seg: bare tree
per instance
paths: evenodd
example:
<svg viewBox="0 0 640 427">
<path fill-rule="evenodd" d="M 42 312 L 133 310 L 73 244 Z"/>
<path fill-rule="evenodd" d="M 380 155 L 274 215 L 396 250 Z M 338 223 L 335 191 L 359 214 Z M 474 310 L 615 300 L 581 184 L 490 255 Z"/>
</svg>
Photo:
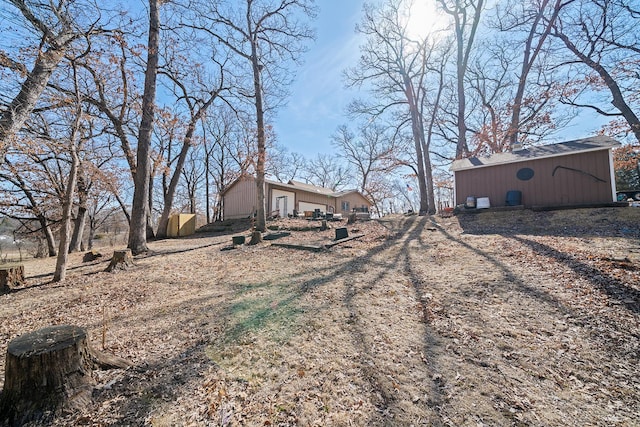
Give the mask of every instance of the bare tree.
<svg viewBox="0 0 640 427">
<path fill-rule="evenodd" d="M 358 181 L 359 190 L 373 202 L 377 211 L 382 212 L 379 202 L 384 199 L 388 188 L 384 183 L 384 177 L 392 172 L 399 166 L 395 157 L 395 139 L 384 127 L 373 125 L 359 127 L 357 136 L 345 125 L 341 125 L 332 137 L 333 144 L 342 156 L 351 166 L 355 171 L 354 176 Z"/>
<path fill-rule="evenodd" d="M 351 113 L 363 114 L 373 120 L 383 118 L 385 114 L 391 114 L 399 133 L 404 126 L 409 127 L 415 152 L 415 167 L 417 171 L 421 214 L 435 213 L 433 197 L 431 163 L 428 142 L 425 133 L 425 108 L 430 107 L 437 109 L 435 102 L 429 104 L 427 100 L 430 89 L 426 83 L 428 76 L 431 71 L 429 64 L 436 49 L 433 40 L 412 38 L 408 33 L 407 24 L 411 11 L 405 0 L 389 0 L 377 6 L 365 5 L 363 21 L 356 29 L 367 37 L 366 42 L 360 48 L 361 54 L 359 64 L 346 72 L 347 80 L 350 85 L 359 86 L 368 84 L 374 99 L 367 103 L 352 103 L 350 107 Z"/>
<path fill-rule="evenodd" d="M 295 180 L 304 169 L 306 165 L 306 159 L 299 153 L 289 151 L 287 147 L 276 144 L 269 150 L 268 154 L 266 168 L 266 173 L 273 176 L 280 182 L 287 182 L 291 180 Z"/>
<path fill-rule="evenodd" d="M 66 272 L 71 235 L 73 202 L 77 183 L 78 172 L 80 165 L 80 160 L 79 153 L 83 139 L 81 134 L 82 130 L 82 117 L 83 115 L 82 102 L 78 88 L 78 79 L 76 66 L 72 62 L 72 76 L 74 83 L 76 96 L 74 101 L 73 122 L 71 126 L 68 144 L 68 151 L 70 159 L 70 164 L 68 177 L 62 205 L 62 212 L 60 236 L 60 243 L 56 265 L 53 278 L 54 282 L 63 281 L 66 276 Z"/>
<path fill-rule="evenodd" d="M 29 117 L 40 96 L 45 89 L 51 76 L 73 42 L 81 38 L 87 38 L 97 32 L 97 21 L 83 25 L 76 21 L 78 16 L 87 16 L 79 11 L 87 4 L 65 0 L 57 2 L 39 2 L 35 4 L 22 0 L 9 0 L 30 26 L 30 31 L 36 32 L 40 38 L 34 65 L 31 71 L 27 72 L 26 67 L 18 61 L 9 58 L 3 54 L 4 60 L 0 62 L 24 74 L 25 78 L 18 93 L 9 104 L 2 111 L 0 118 L 0 153 L 3 158 L 9 140 L 20 130 Z"/>
<path fill-rule="evenodd" d="M 173 83 L 173 89 L 177 99 L 184 102 L 188 114 L 183 135 L 180 152 L 175 160 L 175 166 L 168 185 L 164 186 L 163 196 L 164 202 L 162 213 L 158 222 L 157 237 L 162 238 L 166 237 L 166 232 L 170 214 L 173 207 L 173 200 L 190 147 L 195 143 L 194 136 L 198 125 L 214 102 L 225 88 L 223 87 L 224 83 L 223 65 L 219 64 L 220 73 L 219 81 L 215 83 L 215 87 L 200 88 L 199 93 L 191 93 L 186 85 L 187 78 L 176 69 L 165 72 Z M 169 172 L 169 165 L 174 159 L 168 158 L 164 174 L 165 179 Z M 179 63 L 171 65 L 181 68 Z"/>
<path fill-rule="evenodd" d="M 149 186 L 151 163 L 150 153 L 152 133 L 154 121 L 157 73 L 159 58 L 160 18 L 159 13 L 160 0 L 149 0 L 149 28 L 144 90 L 142 101 L 142 119 L 139 127 L 136 167 L 136 174 L 134 180 L 134 191 L 128 242 L 128 246 L 135 255 L 147 252 L 147 229 Z"/>
<path fill-rule="evenodd" d="M 564 2 L 559 18 L 554 22 L 552 35 L 560 40 L 571 56 L 566 59 L 565 65 L 570 68 L 573 74 L 563 101 L 570 106 L 590 109 L 604 116 L 614 118 L 623 118 L 636 140 L 640 142 L 640 120 L 637 112 L 639 72 L 638 59 L 640 52 L 640 43 L 637 36 L 637 28 L 640 23 L 640 10 L 638 6 L 626 0 L 574 0 Z M 609 94 L 608 98 L 616 111 L 593 101 L 593 93 L 605 88 Z M 579 101 L 586 97 L 588 101 Z"/>
<path fill-rule="evenodd" d="M 444 11 L 453 18 L 453 29 L 455 34 L 456 52 L 456 77 L 457 99 L 457 129 L 456 158 L 461 158 L 467 155 L 469 150 L 467 140 L 468 127 L 466 122 L 467 108 L 466 102 L 465 79 L 482 12 L 484 7 L 484 0 L 437 0 Z"/>
<path fill-rule="evenodd" d="M 525 106 L 525 94 L 530 75 L 539 58 L 543 52 L 547 43 L 547 39 L 557 18 L 562 5 L 562 0 L 543 0 L 539 2 L 531 2 L 530 7 L 525 7 L 520 18 L 516 18 L 515 22 L 505 22 L 506 26 L 500 29 L 511 33 L 519 27 L 527 26 L 528 30 L 522 51 L 521 67 L 518 77 L 517 89 L 512 104 L 512 112 L 508 130 L 504 138 L 511 146 L 519 141 L 519 130 L 525 124 L 533 121 L 544 107 L 544 103 L 538 108 L 531 108 L 531 112 L 524 118 L 522 113 Z M 513 13 L 507 10 L 507 14 Z"/>
<path fill-rule="evenodd" d="M 249 130 L 247 124 L 242 117 L 238 117 L 230 107 L 222 105 L 207 116 L 203 124 L 203 145 L 205 153 L 205 161 L 207 188 L 207 204 L 211 198 L 210 179 L 215 187 L 215 200 L 213 210 L 213 221 L 222 220 L 223 209 L 222 202 L 222 195 L 229 185 L 240 176 L 252 173 L 255 162 L 255 154 L 254 133 Z M 210 212 L 211 208 L 208 204 L 206 212 Z"/>
<path fill-rule="evenodd" d="M 334 191 L 344 190 L 352 178 L 349 169 L 344 163 L 338 155 L 334 156 L 320 153 L 316 157 L 309 160 L 305 169 L 304 177 L 307 182 L 317 186 L 330 189 Z"/>
<path fill-rule="evenodd" d="M 241 91 L 243 95 L 251 99 L 255 110 L 257 150 L 257 160 L 255 164 L 257 192 L 257 207 L 256 230 L 262 232 L 266 231 L 266 220 L 264 187 L 267 141 L 265 112 L 276 106 L 283 97 L 282 91 L 291 82 L 292 72 L 285 67 L 289 63 L 298 61 L 304 49 L 304 42 L 313 37 L 313 33 L 300 18 L 315 16 L 314 0 L 243 0 L 236 3 L 207 3 L 200 18 L 203 28 L 207 29 L 215 41 L 225 46 L 237 55 L 244 63 L 245 68 L 250 76 L 252 84 Z M 244 67 L 239 62 L 238 67 Z"/>
</svg>

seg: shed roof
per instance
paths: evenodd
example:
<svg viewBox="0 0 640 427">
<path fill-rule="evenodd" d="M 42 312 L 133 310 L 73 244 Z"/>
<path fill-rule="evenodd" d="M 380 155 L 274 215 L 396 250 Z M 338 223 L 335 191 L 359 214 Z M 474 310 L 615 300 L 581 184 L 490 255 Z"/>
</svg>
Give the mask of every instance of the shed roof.
<svg viewBox="0 0 640 427">
<path fill-rule="evenodd" d="M 527 161 L 545 158 L 556 157 L 592 151 L 607 150 L 621 145 L 619 142 L 612 138 L 604 136 L 595 136 L 587 138 L 546 145 L 535 146 L 525 149 L 510 152 L 496 153 L 488 157 L 475 157 L 462 159 L 454 161 L 451 167 L 451 171 L 456 171 L 484 167 Z"/>
<path fill-rule="evenodd" d="M 285 183 L 268 179 L 265 179 L 265 183 L 269 185 L 288 189 L 324 195 L 331 197 L 337 198 L 345 196 L 348 194 L 355 193 L 361 196 L 371 204 L 368 198 L 355 189 L 336 192 L 330 189 L 292 180 L 287 183 Z M 255 177 L 248 175 L 243 175 L 234 181 L 224 190 L 223 194 L 227 193 L 237 182 L 244 179 L 255 180 Z"/>
</svg>

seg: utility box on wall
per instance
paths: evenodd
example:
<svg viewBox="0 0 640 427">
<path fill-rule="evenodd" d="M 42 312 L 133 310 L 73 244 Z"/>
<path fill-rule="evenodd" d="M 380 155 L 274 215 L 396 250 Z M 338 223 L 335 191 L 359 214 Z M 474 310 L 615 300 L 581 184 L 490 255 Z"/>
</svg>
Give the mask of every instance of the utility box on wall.
<svg viewBox="0 0 640 427">
<path fill-rule="evenodd" d="M 192 235 L 195 233 L 196 225 L 196 214 L 175 214 L 170 217 L 167 227 L 167 237 L 182 237 Z"/>
</svg>

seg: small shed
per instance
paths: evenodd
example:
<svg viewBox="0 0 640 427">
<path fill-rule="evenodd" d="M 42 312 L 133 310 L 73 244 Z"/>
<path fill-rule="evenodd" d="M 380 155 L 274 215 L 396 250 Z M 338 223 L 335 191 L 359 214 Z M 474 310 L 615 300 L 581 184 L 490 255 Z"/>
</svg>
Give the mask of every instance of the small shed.
<svg viewBox="0 0 640 427">
<path fill-rule="evenodd" d="M 512 200 L 507 204 L 507 195 L 518 194 L 517 203 L 529 207 L 539 206 L 554 207 L 611 203 L 616 201 L 616 193 L 612 149 L 622 144 L 611 138 L 602 136 L 594 137 L 520 149 L 514 148 L 512 152 L 498 153 L 482 158 L 468 158 L 454 161 L 451 169 L 454 174 L 455 201 L 457 205 L 464 204 L 468 197 L 488 198 L 491 206 L 513 205 Z"/>
<path fill-rule="evenodd" d="M 167 227 L 167 237 L 182 237 L 192 235 L 195 233 L 196 227 L 196 214 L 176 214 L 171 216 L 170 216 Z"/>
</svg>

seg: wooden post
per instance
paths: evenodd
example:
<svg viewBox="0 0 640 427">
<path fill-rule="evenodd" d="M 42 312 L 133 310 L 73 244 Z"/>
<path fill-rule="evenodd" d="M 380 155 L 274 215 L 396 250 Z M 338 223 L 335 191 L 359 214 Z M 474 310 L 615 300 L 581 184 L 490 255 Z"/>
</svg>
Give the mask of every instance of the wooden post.
<svg viewBox="0 0 640 427">
<path fill-rule="evenodd" d="M 114 253 L 110 263 L 106 270 L 106 271 L 111 272 L 115 270 L 125 270 L 134 265 L 132 255 L 131 249 L 122 250 L 114 251 Z"/>
<path fill-rule="evenodd" d="M 4 266 L 0 267 L 0 293 L 4 293 L 20 287 L 25 284 L 24 273 L 24 266 L 20 264 L 16 265 L 12 265 Z"/>
<path fill-rule="evenodd" d="M 0 399 L 0 425 L 21 425 L 33 421 L 49 423 L 54 417 L 63 411 L 72 411 L 84 409 L 90 401 L 94 382 L 91 375 L 91 370 L 97 367 L 125 367 L 131 364 L 121 359 L 112 357 L 103 362 L 100 354 L 91 350 L 88 344 L 86 331 L 82 327 L 67 325 L 60 325 L 43 328 L 20 336 L 10 341 L 7 350 L 4 387 Z"/>
</svg>

